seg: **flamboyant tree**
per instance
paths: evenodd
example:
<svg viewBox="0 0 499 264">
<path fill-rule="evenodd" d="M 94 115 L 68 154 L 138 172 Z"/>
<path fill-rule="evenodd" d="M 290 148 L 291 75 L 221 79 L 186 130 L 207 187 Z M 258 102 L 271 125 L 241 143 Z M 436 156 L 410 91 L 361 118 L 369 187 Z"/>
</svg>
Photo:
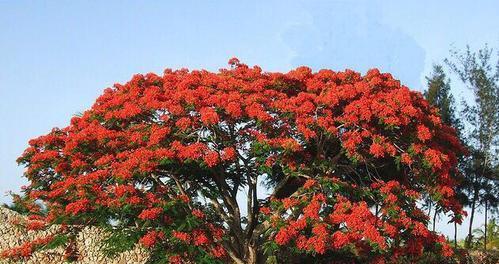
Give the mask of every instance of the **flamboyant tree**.
<svg viewBox="0 0 499 264">
<path fill-rule="evenodd" d="M 265 73 L 258 66 L 249 67 L 232 58 L 229 68 L 216 72 L 166 69 L 161 77 L 155 74 L 135 75 L 130 82 L 106 89 L 90 109 L 72 119 L 70 125 L 32 140 L 19 161 L 27 167 L 25 175 L 31 183 L 24 189 L 26 197 L 22 202 L 31 211 L 26 227 L 36 230 L 54 224 L 61 224 L 57 235 L 39 239 L 3 253 L 6 257 L 27 257 L 34 250 L 51 245 L 66 245 L 69 258 L 78 254 L 71 250 L 75 232 L 83 226 L 92 225 L 105 227 L 111 233 L 103 248 L 111 253 L 127 249 L 138 243 L 151 250 L 151 262 L 192 263 L 293 263 L 313 259 L 319 262 L 347 261 L 394 262 L 398 259 L 415 260 L 428 250 L 448 257 L 453 252 L 443 237 L 427 229 L 428 216 L 420 209 L 421 195 L 429 195 L 444 213 L 453 214 L 453 221 L 460 221 L 463 211 L 454 194 L 456 162 L 456 154 L 464 151 L 452 128 L 442 122 L 436 109 L 428 104 L 420 93 L 409 90 L 389 74 L 371 70 L 364 76 L 350 70 L 339 72 L 324 70 L 314 73 L 305 66 L 286 73 Z"/>
</svg>

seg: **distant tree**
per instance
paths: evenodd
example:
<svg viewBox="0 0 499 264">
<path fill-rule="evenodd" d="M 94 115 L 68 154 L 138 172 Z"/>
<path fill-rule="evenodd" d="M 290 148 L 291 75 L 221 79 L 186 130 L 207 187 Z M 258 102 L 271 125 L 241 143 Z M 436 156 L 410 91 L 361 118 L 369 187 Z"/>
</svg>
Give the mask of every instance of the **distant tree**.
<svg viewBox="0 0 499 264">
<path fill-rule="evenodd" d="M 440 65 L 434 65 L 433 70 L 430 76 L 426 77 L 427 83 L 427 90 L 423 92 L 427 101 L 438 108 L 440 117 L 444 123 L 451 126 L 455 128 L 457 132 L 460 132 L 462 125 L 458 118 L 456 116 L 456 110 L 455 101 L 454 97 L 451 92 L 450 80 L 446 75 L 442 66 Z"/>
<path fill-rule="evenodd" d="M 454 97 L 451 92 L 450 80 L 446 75 L 442 66 L 440 65 L 434 65 L 432 73 L 426 77 L 427 83 L 427 90 L 424 91 L 424 95 L 427 101 L 439 110 L 439 114 L 443 122 L 456 130 L 457 135 L 461 136 L 462 124 L 456 114 L 456 109 Z M 463 204 L 466 204 L 466 200 L 462 198 L 467 197 L 463 193 L 464 182 L 461 181 L 455 190 L 457 195 Z M 433 225 L 432 230 L 435 231 L 437 217 L 441 209 L 436 206 L 435 205 L 432 224 Z M 431 212 L 432 201 L 431 197 L 426 197 L 426 201 L 429 215 Z M 454 225 L 454 241 L 457 241 L 457 223 L 455 220 Z M 460 164 L 463 159 L 463 156 L 459 156 Z"/>
<path fill-rule="evenodd" d="M 465 174 L 469 183 L 468 191 L 471 210 L 467 241 L 466 245 L 469 247 L 472 241 L 472 227 L 476 209 L 479 209 L 483 204 L 486 216 L 489 209 L 489 205 L 496 204 L 497 193 L 492 195 L 490 192 L 497 191 L 496 185 L 499 179 L 497 171 L 498 157 L 499 107 L 499 62 L 492 62 L 492 50 L 487 45 L 476 52 L 472 52 L 468 46 L 465 51 L 451 50 L 451 59 L 446 59 L 445 61 L 452 71 L 458 75 L 462 82 L 466 84 L 471 90 L 474 96 L 474 102 L 470 105 L 467 101 L 462 102 L 464 106 L 463 115 L 466 122 L 466 137 L 471 156 L 467 161 L 466 170 Z"/>
</svg>

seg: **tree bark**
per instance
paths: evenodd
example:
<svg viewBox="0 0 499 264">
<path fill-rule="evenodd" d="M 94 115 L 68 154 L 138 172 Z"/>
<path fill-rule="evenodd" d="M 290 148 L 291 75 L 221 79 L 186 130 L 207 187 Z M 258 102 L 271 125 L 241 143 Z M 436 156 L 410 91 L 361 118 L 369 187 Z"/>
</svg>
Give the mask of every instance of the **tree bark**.
<svg viewBox="0 0 499 264">
<path fill-rule="evenodd" d="M 256 264 L 257 262 L 257 250 L 255 245 L 251 243 L 248 246 L 248 252 L 247 256 L 246 261 L 247 264 Z"/>
<path fill-rule="evenodd" d="M 436 226 L 436 221 L 438 213 L 437 207 L 435 207 L 434 215 L 433 218 L 433 222 L 432 231 L 435 232 Z"/>
<path fill-rule="evenodd" d="M 484 239 L 484 249 L 486 252 L 487 248 L 487 211 L 488 209 L 487 202 L 485 199 L 485 222 Z"/>
<path fill-rule="evenodd" d="M 432 202 L 430 199 L 428 206 L 428 216 L 430 216 L 431 212 Z"/>
<path fill-rule="evenodd" d="M 471 245 L 472 235 L 472 229 L 475 211 L 476 207 L 476 203 L 478 198 L 478 191 L 476 187 L 475 186 L 474 193 L 472 203 L 472 205 L 470 217 L 470 221 L 467 239 L 466 240 L 465 247 L 469 249 Z"/>
</svg>

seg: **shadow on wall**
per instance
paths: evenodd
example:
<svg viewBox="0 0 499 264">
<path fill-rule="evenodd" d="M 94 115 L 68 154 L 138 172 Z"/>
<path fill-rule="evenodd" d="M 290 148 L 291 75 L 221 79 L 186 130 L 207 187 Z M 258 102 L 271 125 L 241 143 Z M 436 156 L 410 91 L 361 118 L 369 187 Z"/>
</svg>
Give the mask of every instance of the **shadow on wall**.
<svg viewBox="0 0 499 264">
<path fill-rule="evenodd" d="M 346 1 L 323 1 L 318 4 L 314 2 L 314 6 L 304 6 L 310 17 L 308 24 L 292 25 L 281 34 L 282 41 L 293 51 L 294 56 L 291 62 L 292 66 L 308 65 L 315 70 L 322 68 L 330 68 L 334 70 L 342 70 L 348 68 L 365 73 L 369 68 L 378 68 L 382 71 L 391 73 L 404 84 L 414 89 L 421 88 L 420 78 L 424 69 L 425 51 L 413 38 L 401 31 L 382 24 L 383 13 L 376 1 L 358 1 L 354 2 Z"/>
</svg>

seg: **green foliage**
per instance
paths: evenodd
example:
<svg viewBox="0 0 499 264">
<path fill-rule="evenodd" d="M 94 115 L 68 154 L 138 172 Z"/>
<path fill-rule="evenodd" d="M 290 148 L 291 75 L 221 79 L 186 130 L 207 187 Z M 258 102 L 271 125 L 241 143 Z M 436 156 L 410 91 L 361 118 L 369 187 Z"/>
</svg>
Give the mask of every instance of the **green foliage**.
<svg viewBox="0 0 499 264">
<path fill-rule="evenodd" d="M 434 65 L 432 74 L 428 77 L 426 77 L 427 81 L 428 90 L 424 91 L 424 95 L 428 102 L 438 108 L 442 121 L 447 124 L 453 127 L 458 131 L 461 129 L 461 124 L 459 120 L 456 116 L 456 112 L 455 101 L 453 96 L 451 92 L 450 81 L 447 77 L 441 65 Z"/>
<path fill-rule="evenodd" d="M 42 247 L 42 249 L 54 249 L 63 246 L 67 245 L 67 244 L 69 240 L 69 236 L 66 234 L 59 234 L 61 235 L 56 235 L 50 242 Z"/>
<path fill-rule="evenodd" d="M 22 215 L 25 215 L 29 213 L 29 209 L 26 205 L 27 202 L 30 202 L 29 198 L 24 195 L 20 195 L 12 193 L 9 194 L 12 196 L 13 202 L 10 204 L 3 204 L 2 206 L 18 213 Z"/>
<path fill-rule="evenodd" d="M 102 240 L 102 249 L 105 255 L 112 257 L 117 255 L 123 252 L 133 249 L 140 237 L 140 234 L 130 229 L 119 228 L 121 229 L 107 230 L 111 233 L 108 237 Z"/>
</svg>

